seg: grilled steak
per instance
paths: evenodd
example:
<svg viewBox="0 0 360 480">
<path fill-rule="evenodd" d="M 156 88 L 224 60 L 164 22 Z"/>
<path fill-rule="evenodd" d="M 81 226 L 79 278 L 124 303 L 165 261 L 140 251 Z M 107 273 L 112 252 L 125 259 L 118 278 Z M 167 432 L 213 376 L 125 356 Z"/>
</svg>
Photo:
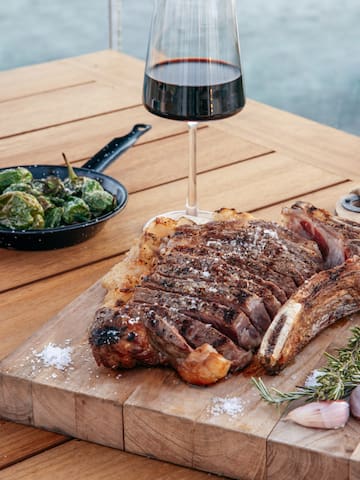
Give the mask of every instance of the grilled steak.
<svg viewBox="0 0 360 480">
<path fill-rule="evenodd" d="M 339 319 L 360 310 L 360 257 L 353 257 L 341 265 L 319 273 L 315 275 L 309 280 L 282 306 L 265 335 L 261 344 L 258 354 L 260 361 L 269 373 L 276 373 L 289 363 L 302 348 L 321 331 Z"/>
<path fill-rule="evenodd" d="M 114 287 L 110 297 L 112 307 L 100 309 L 90 330 L 89 339 L 97 363 L 112 368 L 130 368 L 137 365 L 172 365 L 185 381 L 200 385 L 215 383 L 227 374 L 245 368 L 261 343 L 258 355 L 263 365 L 273 374 L 282 369 L 312 337 L 339 318 L 360 309 L 360 267 L 358 258 L 346 260 L 360 251 L 360 225 L 334 218 L 329 213 L 299 201 L 290 209 L 284 209 L 285 227 L 273 222 L 257 220 L 249 215 L 228 215 L 236 220 L 216 221 L 204 225 L 182 224 L 175 228 L 174 222 L 159 224 L 162 235 L 156 235 L 156 226 L 146 234 L 117 271 L 121 279 L 119 284 L 107 282 Z"/>
</svg>

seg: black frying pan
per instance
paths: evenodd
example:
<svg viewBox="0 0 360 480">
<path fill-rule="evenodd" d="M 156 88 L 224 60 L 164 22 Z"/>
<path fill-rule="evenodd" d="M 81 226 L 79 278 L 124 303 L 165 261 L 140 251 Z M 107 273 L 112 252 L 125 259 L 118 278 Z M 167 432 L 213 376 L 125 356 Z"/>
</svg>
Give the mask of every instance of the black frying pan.
<svg viewBox="0 0 360 480">
<path fill-rule="evenodd" d="M 0 247 L 9 249 L 28 250 L 48 250 L 70 246 L 85 241 L 97 233 L 103 226 L 105 222 L 124 209 L 127 203 L 128 195 L 126 188 L 118 181 L 111 177 L 100 173 L 116 159 L 136 142 L 138 138 L 150 129 L 151 125 L 138 124 L 133 127 L 131 132 L 123 137 L 115 138 L 80 168 L 74 168 L 75 173 L 80 176 L 85 176 L 95 179 L 101 183 L 104 189 L 116 197 L 117 204 L 114 210 L 88 222 L 48 229 L 19 231 L 15 230 L 0 229 Z M 69 175 L 66 166 L 39 165 L 23 166 L 32 172 L 33 178 L 43 178 L 54 175 L 64 179 Z M 0 169 L 1 171 L 11 167 Z"/>
</svg>

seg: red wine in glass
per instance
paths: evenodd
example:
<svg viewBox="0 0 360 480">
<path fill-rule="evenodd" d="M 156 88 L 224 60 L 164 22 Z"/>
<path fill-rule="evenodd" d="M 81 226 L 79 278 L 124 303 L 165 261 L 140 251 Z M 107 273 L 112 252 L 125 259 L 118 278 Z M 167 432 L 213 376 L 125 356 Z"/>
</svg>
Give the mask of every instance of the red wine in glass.
<svg viewBox="0 0 360 480">
<path fill-rule="evenodd" d="M 185 58 L 166 61 L 155 65 L 145 74 L 144 83 L 144 104 L 151 113 L 174 120 L 197 121 L 205 121 L 222 119 L 238 113 L 244 107 L 245 101 L 241 69 L 237 66 L 221 61 L 214 61 L 204 58 L 197 59 L 193 58 Z M 188 71 L 185 80 L 181 75 L 182 71 Z"/>
</svg>

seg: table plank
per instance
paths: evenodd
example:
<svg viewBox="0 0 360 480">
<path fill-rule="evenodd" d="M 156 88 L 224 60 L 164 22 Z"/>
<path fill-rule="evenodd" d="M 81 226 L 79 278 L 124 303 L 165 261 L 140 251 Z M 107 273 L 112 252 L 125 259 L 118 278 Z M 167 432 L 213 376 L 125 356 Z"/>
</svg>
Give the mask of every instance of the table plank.
<svg viewBox="0 0 360 480">
<path fill-rule="evenodd" d="M 107 170 L 107 174 L 120 179 L 126 186 L 129 192 L 136 192 L 186 178 L 188 174 L 188 142 L 187 133 L 164 138 L 128 151 L 126 157 L 126 161 L 113 164 Z M 214 171 L 218 169 L 229 165 L 272 153 L 269 148 L 243 140 L 233 135 L 220 132 L 211 127 L 199 129 L 198 138 L 197 170 L 199 174 L 210 171 Z"/>
<path fill-rule="evenodd" d="M 88 71 L 98 79 L 100 79 L 104 82 L 120 88 L 136 88 L 140 99 L 144 75 L 144 62 L 128 55 L 112 50 L 101 51 L 71 58 L 65 60 L 69 65 L 73 65 L 76 69 L 82 69 Z"/>
<path fill-rule="evenodd" d="M 65 88 L 76 85 L 101 80 L 108 84 L 125 86 L 133 88 L 134 84 L 138 85 L 138 94 L 140 98 L 144 69 L 144 62 L 113 50 L 105 50 L 90 54 L 27 66 L 0 72 L 0 102 L 38 94 L 49 91 Z"/>
<path fill-rule="evenodd" d="M 68 441 L 68 437 L 55 433 L 37 429 L 32 427 L 17 424 L 0 419 L 0 470 L 10 465 L 18 462 L 43 451 Z"/>
<path fill-rule="evenodd" d="M 81 68 L 76 68 L 76 65 L 68 63 L 67 61 L 55 61 L 53 62 L 38 64 L 0 72 L 0 102 L 5 102 L 16 99 L 41 93 L 65 88 L 96 81 L 96 77 L 95 73 Z"/>
<path fill-rule="evenodd" d="M 126 108 L 132 105 L 138 105 L 141 101 L 135 88 L 131 87 L 121 89 L 98 82 L 95 82 L 41 93 L 37 95 L 12 100 L 6 103 L 6 108 L 0 110 L 0 138 L 4 138 L 22 133 L 45 129 L 58 125 Z"/>
<path fill-rule="evenodd" d="M 66 444 L 50 450 L 4 470 L 0 472 L 0 480 L 19 480 L 33 478 L 40 480 L 47 480 L 51 478 L 55 480 L 61 480 L 68 478 L 79 480 L 95 480 L 102 479 L 113 480 L 117 479 L 136 480 L 208 480 L 225 478 L 211 475 L 153 460 L 143 458 L 108 448 L 98 446 L 81 441 L 74 440 Z"/>
<path fill-rule="evenodd" d="M 358 159 L 360 148 L 360 136 L 355 136 L 301 117 L 249 99 L 245 108 L 241 114 L 217 123 L 216 128 L 238 135 L 242 138 L 269 146 L 275 150 L 286 154 L 294 158 L 352 178 L 360 180 L 360 171 L 358 163 Z"/>
<path fill-rule="evenodd" d="M 145 221 L 164 210 L 182 208 L 186 193 L 186 180 L 180 180 L 172 183 L 133 194 L 125 211 L 111 220 L 98 235 L 82 244 L 58 251 L 60 262 L 54 261 L 54 251 L 40 252 L 2 251 L 0 265 L 3 271 L 12 271 L 11 276 L 1 276 L 0 281 L 0 292 L 43 278 L 122 253 L 127 250 L 138 236 Z M 200 174 L 198 179 L 201 207 L 208 210 L 214 210 L 225 206 L 243 210 L 252 210 L 271 205 L 333 185 L 344 182 L 344 178 L 293 160 L 282 155 L 272 154 Z M 254 196 L 254 192 L 261 192 L 261 195 Z M 166 198 L 166 207 L 163 205 Z"/>
<path fill-rule="evenodd" d="M 65 152 L 71 162 L 82 162 L 93 155 L 113 138 L 127 134 L 135 123 L 149 123 L 153 128 L 138 140 L 136 145 L 187 132 L 187 127 L 183 122 L 169 121 L 150 114 L 141 106 L 80 120 L 50 128 L 40 130 L 0 140 L 0 160 L 1 166 L 25 165 L 33 163 L 44 164 L 57 164 L 62 163 L 61 152 Z"/>
</svg>

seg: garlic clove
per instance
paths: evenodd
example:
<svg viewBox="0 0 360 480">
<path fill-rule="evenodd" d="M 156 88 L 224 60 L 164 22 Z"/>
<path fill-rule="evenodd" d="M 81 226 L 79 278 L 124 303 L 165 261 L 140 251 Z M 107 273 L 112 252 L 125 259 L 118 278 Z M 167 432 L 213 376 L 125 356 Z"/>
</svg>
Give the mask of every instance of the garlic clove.
<svg viewBox="0 0 360 480">
<path fill-rule="evenodd" d="M 357 386 L 352 392 L 350 396 L 350 408 L 351 414 L 354 418 L 360 419 L 360 386 Z"/>
<path fill-rule="evenodd" d="M 349 404 L 345 401 L 320 401 L 306 404 L 293 410 L 286 416 L 285 420 L 289 420 L 306 427 L 328 429 L 335 429 L 344 427 L 349 417 Z"/>
</svg>

